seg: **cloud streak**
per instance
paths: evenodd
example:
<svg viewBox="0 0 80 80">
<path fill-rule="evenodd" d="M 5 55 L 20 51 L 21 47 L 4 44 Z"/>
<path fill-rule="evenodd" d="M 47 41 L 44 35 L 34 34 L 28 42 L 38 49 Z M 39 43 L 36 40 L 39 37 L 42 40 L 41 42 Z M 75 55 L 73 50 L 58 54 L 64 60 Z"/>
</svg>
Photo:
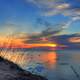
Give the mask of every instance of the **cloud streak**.
<svg viewBox="0 0 80 80">
<path fill-rule="evenodd" d="M 76 2 L 79 4 L 80 2 L 76 1 L 76 0 L 73 0 L 73 1 L 75 4 L 71 3 L 70 0 L 26 0 L 29 1 L 31 3 L 32 3 L 38 7 L 41 11 L 41 14 L 44 16 L 53 16 L 59 14 L 61 14 L 65 16 L 68 16 L 75 20 L 80 19 L 80 7 L 78 5 L 74 5 L 76 4 Z"/>
</svg>

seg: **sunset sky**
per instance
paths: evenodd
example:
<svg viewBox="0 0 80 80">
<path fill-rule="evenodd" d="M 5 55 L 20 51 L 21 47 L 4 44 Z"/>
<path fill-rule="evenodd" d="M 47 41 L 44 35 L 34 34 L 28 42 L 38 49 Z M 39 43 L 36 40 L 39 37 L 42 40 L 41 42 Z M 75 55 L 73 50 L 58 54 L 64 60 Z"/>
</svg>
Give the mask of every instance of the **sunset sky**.
<svg viewBox="0 0 80 80">
<path fill-rule="evenodd" d="M 31 46 L 35 47 L 39 46 L 38 47 L 42 46 L 41 47 L 47 46 L 52 47 L 53 45 L 56 46 L 56 44 L 64 45 L 72 47 L 77 45 L 79 49 L 80 37 L 80 4 L 79 6 L 80 2 L 79 0 L 0 0 L 0 38 L 1 44 L 5 42 L 9 43 L 8 41 L 8 37 L 9 37 L 9 41 L 11 37 L 12 41 L 13 40 L 12 44 L 16 43 L 15 44 L 13 47 L 15 46 L 20 47 L 20 46 L 24 46 L 25 49 L 25 46 L 31 47 Z M 48 38 L 47 40 L 50 40 L 45 44 L 41 43 L 41 40 L 46 39 L 46 33 Z M 10 34 L 13 33 L 12 37 L 10 36 L 9 36 L 5 37 L 5 35 Z M 34 43 L 34 45 L 29 43 L 27 41 L 29 40 Z M 38 38 L 31 38 L 35 35 L 37 35 Z M 22 34 L 23 38 L 20 37 L 18 36 Z M 48 35 L 53 35 L 53 37 L 49 37 Z M 13 38 L 14 36 L 14 35 L 18 38 Z M 36 43 L 38 40 L 40 43 Z M 47 43 L 51 41 L 53 43 Z M 26 44 L 23 42 L 27 42 L 27 43 Z M 49 34 L 48 32 L 49 29 Z M 45 31 L 47 32 L 42 32 Z M 60 36 L 63 35 L 65 36 Z M 26 32 L 27 34 L 25 34 Z M 56 33 L 56 37 L 55 35 Z M 24 36 L 26 35 L 26 37 Z M 28 35 L 28 39 L 27 37 Z M 34 40 L 35 42 L 33 42 Z M 74 42 L 74 46 L 73 44 Z M 54 40 L 55 39 L 57 40 Z M 20 41 L 17 41 L 18 40 Z"/>
</svg>

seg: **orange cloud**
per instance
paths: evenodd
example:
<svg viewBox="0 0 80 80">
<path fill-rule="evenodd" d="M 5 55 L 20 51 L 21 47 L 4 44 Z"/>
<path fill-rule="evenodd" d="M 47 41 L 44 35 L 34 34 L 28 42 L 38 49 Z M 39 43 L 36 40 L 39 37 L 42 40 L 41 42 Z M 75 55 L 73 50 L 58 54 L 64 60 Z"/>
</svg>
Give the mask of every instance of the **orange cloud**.
<svg viewBox="0 0 80 80">
<path fill-rule="evenodd" d="M 69 38 L 69 42 L 76 43 L 80 43 L 80 37 L 71 37 L 73 38 Z"/>
</svg>

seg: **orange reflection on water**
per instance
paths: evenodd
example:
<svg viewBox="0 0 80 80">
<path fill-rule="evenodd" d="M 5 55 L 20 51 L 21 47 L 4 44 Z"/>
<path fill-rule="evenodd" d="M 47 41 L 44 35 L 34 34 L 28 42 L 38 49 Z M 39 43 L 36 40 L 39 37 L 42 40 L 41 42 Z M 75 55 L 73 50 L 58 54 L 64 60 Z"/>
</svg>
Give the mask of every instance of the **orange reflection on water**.
<svg viewBox="0 0 80 80">
<path fill-rule="evenodd" d="M 50 69 L 54 68 L 56 65 L 57 60 L 57 56 L 56 52 L 42 52 L 39 54 L 36 53 L 32 58 L 32 62 L 35 63 L 33 62 L 42 63 L 46 68 Z"/>
<path fill-rule="evenodd" d="M 56 61 L 57 57 L 56 52 L 42 52 L 38 54 L 37 53 L 33 54 L 32 53 L 34 52 L 29 53 L 32 55 L 30 56 L 29 54 L 25 54 L 22 52 L 15 52 L 9 51 L 5 52 L 7 51 L 2 51 L 0 54 L 0 56 L 4 57 L 5 59 L 9 59 L 8 60 L 13 62 L 21 66 L 21 67 L 25 67 L 29 64 L 32 63 L 36 63 L 34 62 L 39 63 L 40 63 L 44 65 L 46 68 L 50 69 L 54 67 L 55 67 L 56 63 Z"/>
<path fill-rule="evenodd" d="M 40 62 L 41 60 L 44 64 L 44 66 L 45 64 L 47 68 L 51 69 L 51 68 L 55 67 L 56 64 L 57 56 L 56 52 L 46 52 L 42 54 L 40 58 Z"/>
</svg>

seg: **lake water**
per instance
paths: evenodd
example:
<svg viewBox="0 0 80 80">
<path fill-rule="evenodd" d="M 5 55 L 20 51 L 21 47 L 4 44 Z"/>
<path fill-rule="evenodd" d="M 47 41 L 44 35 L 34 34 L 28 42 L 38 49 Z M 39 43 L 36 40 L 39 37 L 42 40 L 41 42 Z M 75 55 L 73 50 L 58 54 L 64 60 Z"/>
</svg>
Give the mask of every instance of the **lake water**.
<svg viewBox="0 0 80 80">
<path fill-rule="evenodd" d="M 48 75 L 48 79 L 51 80 L 80 80 L 80 51 L 78 50 L 65 50 L 61 51 L 58 51 L 56 52 L 57 56 L 57 61 L 56 66 L 53 70 L 49 71 Z"/>
<path fill-rule="evenodd" d="M 14 62 L 15 63 L 16 63 L 22 67 L 24 69 L 33 73 L 34 74 L 36 74 L 44 76 L 48 78 L 48 80 L 80 80 L 80 50 L 66 50 L 50 51 L 37 51 L 31 50 L 33 51 L 29 50 L 31 51 L 24 50 L 20 50 L 12 51 L 14 50 L 10 51 L 9 50 L 5 51 L 1 51 L 0 55 Z"/>
<path fill-rule="evenodd" d="M 43 57 L 44 59 L 42 59 L 42 56 L 41 59 L 42 60 L 39 60 L 39 59 L 34 56 L 35 57 L 35 61 L 33 58 L 34 61 L 32 61 L 32 64 L 34 64 L 36 60 L 36 64 L 38 62 L 39 64 L 41 62 L 41 64 L 41 65 L 38 64 L 34 69 L 33 73 L 39 74 L 47 77 L 48 79 L 49 80 L 80 80 L 80 51 L 78 50 L 60 50 L 58 51 L 57 51 L 45 52 L 46 51 L 42 52 L 38 51 L 40 52 L 33 52 L 33 54 L 38 55 L 38 54 L 43 56 L 43 54 L 47 55 L 48 54 L 54 54 L 52 55 L 51 56 L 51 58 L 53 59 L 49 59 L 49 58 L 50 56 L 46 56 L 46 57 L 45 59 L 45 56 Z M 48 59 L 50 60 L 44 60 L 47 59 Z M 53 55 L 55 57 L 52 57 Z M 43 62 L 40 61 L 43 60 L 41 61 Z"/>
</svg>

